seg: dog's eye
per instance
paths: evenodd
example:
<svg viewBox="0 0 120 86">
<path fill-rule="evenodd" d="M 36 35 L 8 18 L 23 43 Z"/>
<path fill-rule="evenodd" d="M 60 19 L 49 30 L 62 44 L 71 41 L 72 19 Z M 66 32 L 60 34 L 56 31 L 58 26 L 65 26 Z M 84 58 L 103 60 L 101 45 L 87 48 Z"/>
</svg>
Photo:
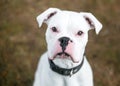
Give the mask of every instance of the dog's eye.
<svg viewBox="0 0 120 86">
<path fill-rule="evenodd" d="M 53 27 L 51 28 L 53 32 L 58 32 L 57 28 L 55 27 Z"/>
<path fill-rule="evenodd" d="M 83 31 L 78 31 L 77 35 L 80 36 L 83 34 Z"/>
</svg>

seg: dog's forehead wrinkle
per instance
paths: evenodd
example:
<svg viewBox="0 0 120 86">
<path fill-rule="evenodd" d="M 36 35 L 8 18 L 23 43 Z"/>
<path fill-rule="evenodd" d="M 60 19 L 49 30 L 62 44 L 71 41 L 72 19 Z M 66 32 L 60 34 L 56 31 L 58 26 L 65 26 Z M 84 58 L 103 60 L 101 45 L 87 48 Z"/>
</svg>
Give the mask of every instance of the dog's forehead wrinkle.
<svg viewBox="0 0 120 86">
<path fill-rule="evenodd" d="M 66 25 L 68 22 L 68 15 L 62 12 L 60 12 L 56 14 L 51 20 L 50 25 L 54 25 L 57 26 L 58 24 L 59 28 L 61 26 L 66 26 Z M 55 22 L 57 23 L 54 23 Z"/>
<path fill-rule="evenodd" d="M 84 18 L 78 13 L 72 12 L 62 11 L 64 12 L 60 12 L 55 15 L 54 16 L 51 20 L 50 24 L 48 24 L 52 27 L 53 26 L 59 27 L 57 28 L 60 29 L 65 30 L 67 28 L 69 31 L 72 27 L 73 30 L 76 29 L 80 30 L 78 29 L 83 30 L 81 29 L 85 30 L 84 29 L 89 27 L 86 25 L 88 25 Z M 54 23 L 55 22 L 57 23 Z"/>
</svg>

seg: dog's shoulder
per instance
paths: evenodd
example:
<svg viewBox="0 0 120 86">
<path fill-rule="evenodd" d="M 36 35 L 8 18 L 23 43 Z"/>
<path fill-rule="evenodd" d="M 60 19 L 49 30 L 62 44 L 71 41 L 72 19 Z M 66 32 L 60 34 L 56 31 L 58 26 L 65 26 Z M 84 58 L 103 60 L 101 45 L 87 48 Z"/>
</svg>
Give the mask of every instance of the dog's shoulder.
<svg viewBox="0 0 120 86">
<path fill-rule="evenodd" d="M 44 53 L 40 56 L 39 63 L 43 63 L 42 62 L 46 63 L 47 59 L 48 59 L 47 54 L 47 52 Z"/>
<path fill-rule="evenodd" d="M 48 60 L 47 61 L 48 57 L 47 57 L 47 52 L 44 53 L 40 57 L 38 62 L 38 69 L 39 69 L 39 67 L 42 67 L 43 65 L 48 63 Z M 40 68 L 40 69 L 42 69 Z"/>
</svg>

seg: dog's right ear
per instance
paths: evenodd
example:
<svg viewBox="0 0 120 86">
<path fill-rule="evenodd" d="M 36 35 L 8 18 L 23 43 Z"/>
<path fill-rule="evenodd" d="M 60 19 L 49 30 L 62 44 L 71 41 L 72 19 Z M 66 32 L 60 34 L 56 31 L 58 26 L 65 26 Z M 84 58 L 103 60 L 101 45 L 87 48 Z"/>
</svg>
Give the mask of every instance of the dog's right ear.
<svg viewBox="0 0 120 86">
<path fill-rule="evenodd" d="M 54 16 L 59 10 L 60 12 L 60 9 L 56 8 L 50 8 L 48 9 L 38 16 L 37 17 L 37 21 L 39 25 L 40 28 L 42 25 L 42 23 L 46 23 L 47 24 L 50 18 Z"/>
<path fill-rule="evenodd" d="M 95 29 L 96 34 L 98 34 L 102 28 L 102 25 L 94 15 L 90 13 L 84 12 L 79 13 L 83 16 L 90 26 L 90 29 Z"/>
</svg>

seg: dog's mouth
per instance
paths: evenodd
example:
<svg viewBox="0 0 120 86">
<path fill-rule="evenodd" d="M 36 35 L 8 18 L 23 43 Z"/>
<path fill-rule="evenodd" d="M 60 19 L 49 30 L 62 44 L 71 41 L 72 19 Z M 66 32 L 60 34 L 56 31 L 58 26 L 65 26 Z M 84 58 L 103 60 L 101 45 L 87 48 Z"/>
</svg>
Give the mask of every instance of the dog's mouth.
<svg viewBox="0 0 120 86">
<path fill-rule="evenodd" d="M 55 54 L 53 58 L 53 59 L 58 58 L 65 59 L 69 59 L 73 57 L 69 54 L 65 52 L 60 52 L 56 54 Z"/>
<path fill-rule="evenodd" d="M 61 53 L 57 53 L 55 57 L 59 56 L 61 58 L 67 58 L 71 57 L 71 55 L 65 52 L 59 52 Z"/>
<path fill-rule="evenodd" d="M 66 59 L 71 60 L 75 63 L 79 63 L 76 61 L 74 61 L 73 57 L 68 53 L 64 52 L 60 52 L 55 55 L 54 56 L 52 60 L 56 59 L 54 58 Z"/>
</svg>

